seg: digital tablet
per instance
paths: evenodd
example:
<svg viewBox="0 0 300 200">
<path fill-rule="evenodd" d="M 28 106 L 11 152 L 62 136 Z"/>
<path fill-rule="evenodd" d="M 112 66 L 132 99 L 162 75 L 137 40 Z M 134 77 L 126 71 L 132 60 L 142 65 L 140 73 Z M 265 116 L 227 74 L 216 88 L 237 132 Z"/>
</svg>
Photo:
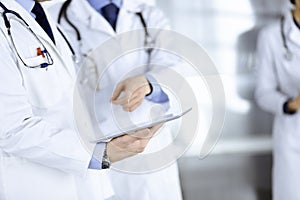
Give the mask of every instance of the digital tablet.
<svg viewBox="0 0 300 200">
<path fill-rule="evenodd" d="M 146 128 L 150 128 L 159 124 L 161 124 L 177 119 L 181 117 L 192 110 L 192 108 L 189 108 L 183 112 L 175 115 L 173 114 L 169 114 L 150 122 L 146 122 L 139 124 L 135 125 L 132 127 L 124 128 L 124 130 L 120 130 L 119 132 L 115 132 L 102 137 L 103 138 L 96 139 L 91 141 L 92 143 L 105 142 L 117 137 L 127 134 L 130 134 L 135 132 Z"/>
</svg>

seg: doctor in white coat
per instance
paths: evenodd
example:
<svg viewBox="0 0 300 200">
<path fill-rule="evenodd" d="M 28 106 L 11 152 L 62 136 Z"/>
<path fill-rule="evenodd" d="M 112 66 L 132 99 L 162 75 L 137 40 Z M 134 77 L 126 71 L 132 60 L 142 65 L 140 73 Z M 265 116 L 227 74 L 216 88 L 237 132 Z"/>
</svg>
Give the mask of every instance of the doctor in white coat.
<svg viewBox="0 0 300 200">
<path fill-rule="evenodd" d="M 102 155 L 97 155 L 101 158 L 94 158 L 95 152 L 91 152 L 80 138 L 74 123 L 73 108 L 73 102 L 75 71 L 71 53 L 66 42 L 56 28 L 56 24 L 45 13 L 39 3 L 32 0 L 1 0 L 0 16 L 0 111 L 0 200 L 17 200 L 21 199 L 28 200 L 98 200 L 110 197 L 112 193 L 109 180 L 101 175 L 107 170 L 101 169 Z M 127 135 L 116 139 L 106 145 L 107 161 L 115 162 L 142 151 L 149 140 L 132 137 Z M 146 129 L 136 133 L 139 136 L 152 135 L 158 127 L 151 129 Z M 20 15 L 31 29 L 33 33 L 28 30 L 25 23 L 19 18 L 7 10 L 12 10 Z M 48 25 L 47 32 L 38 24 L 41 20 Z M 9 35 L 7 22 L 3 16 L 7 17 L 11 26 Z M 88 120 L 88 116 L 83 116 L 82 120 Z M 88 126 L 85 131 L 91 131 Z M 93 150 L 95 145 L 91 145 Z"/>
<path fill-rule="evenodd" d="M 258 78 L 256 92 L 256 98 L 257 102 L 261 108 L 275 115 L 273 127 L 273 156 L 274 160 L 273 169 L 273 196 L 274 200 L 285 200 L 287 199 L 300 200 L 300 193 L 299 189 L 300 181 L 300 111 L 300 43 L 300 0 L 291 1 L 296 6 L 293 10 L 288 12 L 282 19 L 275 24 L 268 27 L 261 32 L 258 43 L 257 56 Z"/>
<path fill-rule="evenodd" d="M 118 13 L 117 19 L 112 26 L 109 22 L 110 19 L 105 18 L 103 8 L 111 3 L 110 1 L 102 1 L 72 0 L 66 10 L 66 15 L 68 19 L 64 18 L 60 19 L 60 24 L 70 39 L 72 45 L 78 54 L 83 55 L 96 48 L 109 39 L 125 32 L 138 29 L 143 30 L 144 28 L 143 23 L 137 13 L 141 13 L 145 21 L 148 28 L 166 29 L 170 28 L 168 21 L 160 10 L 154 7 L 135 0 L 112 1 Z M 178 173 L 177 162 L 168 166 L 162 166 L 164 168 L 154 172 L 142 174 L 136 174 L 113 170 L 109 172 L 112 181 L 112 185 L 117 199 L 158 200 L 170 199 L 177 200 L 182 198 Z M 131 114 L 135 119 L 142 118 L 146 115 L 148 110 L 143 109 L 154 103 L 160 103 L 160 101 L 145 97 L 150 91 L 148 86 L 143 91 L 142 97 L 138 103 L 130 104 L 128 99 L 117 100 L 121 91 L 126 91 L 126 87 L 135 87 L 135 85 L 148 85 L 149 79 L 143 73 L 139 76 L 134 76 L 122 81 L 124 76 L 146 64 L 149 55 L 144 51 L 138 51 L 126 57 L 116 64 L 110 67 L 106 75 L 110 77 L 107 81 L 100 82 L 100 91 L 111 85 L 115 86 L 119 84 L 113 96 L 108 96 L 100 101 L 108 103 L 112 99 L 114 104 L 120 104 L 124 110 L 132 112 Z M 156 137 L 151 140 L 144 153 L 155 152 L 161 150 L 164 146 L 172 142 L 172 136 L 168 128 L 164 126 L 164 130 Z M 176 58 L 166 56 L 162 53 L 154 51 L 151 55 L 151 63 L 155 63 L 165 66 L 171 66 L 176 64 Z M 99 119 L 105 121 L 108 126 L 112 126 L 113 121 L 109 120 L 109 114 L 103 114 L 106 108 L 103 106 L 96 110 L 101 110 Z M 137 42 L 143 45 L 145 37 L 143 33 L 142 37 L 133 37 L 127 40 L 131 42 Z M 50 9 L 54 17 L 58 17 L 61 5 L 56 5 Z M 74 28 L 66 21 L 68 20 L 78 29 L 81 39 L 80 41 Z M 106 51 L 117 51 L 120 49 L 109 49 Z M 122 41 L 119 46 L 122 50 Z M 150 78 L 155 78 L 153 74 Z M 151 69 L 147 72 L 151 73 Z"/>
</svg>

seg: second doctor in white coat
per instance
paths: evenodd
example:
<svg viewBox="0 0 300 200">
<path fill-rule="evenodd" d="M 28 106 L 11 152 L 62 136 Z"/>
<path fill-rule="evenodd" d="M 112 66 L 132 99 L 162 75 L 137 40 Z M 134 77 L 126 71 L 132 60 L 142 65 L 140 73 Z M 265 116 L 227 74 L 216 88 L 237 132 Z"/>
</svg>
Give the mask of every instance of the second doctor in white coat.
<svg viewBox="0 0 300 200">
<path fill-rule="evenodd" d="M 18 1 L 10 0 L 0 0 L 4 6 L 0 10 L 0 47 L 1 51 L 0 58 L 0 131 L 0 200 L 17 200 L 21 199 L 28 200 L 100 200 L 110 197 L 112 193 L 108 179 L 103 179 L 102 175 L 105 171 L 99 168 L 89 167 L 92 157 L 86 145 L 81 141 L 74 124 L 73 107 L 75 68 L 68 45 L 56 28 L 56 24 L 45 14 L 41 5 L 32 0 L 22 0 Z M 26 63 L 22 63 L 14 49 L 4 22 L 3 13 L 5 7 L 19 14 L 34 32 L 28 30 L 23 22 L 13 14 L 6 14 L 10 22 L 12 35 L 17 51 Z M 52 30 L 55 44 L 35 20 L 32 11 L 36 7 L 42 16 L 35 19 L 48 19 L 48 26 Z M 41 63 L 46 62 L 42 55 L 37 52 L 37 47 L 43 50 L 43 46 L 46 48 L 54 63 L 46 68 L 39 67 Z M 36 58 L 39 62 L 29 65 L 37 68 L 30 68 L 24 65 L 30 63 L 28 58 Z M 88 116 L 83 116 L 82 120 L 88 122 Z M 124 135 L 121 140 L 132 138 Z M 141 148 L 127 149 L 132 152 Z M 106 153 L 113 155 L 108 148 Z M 92 131 L 87 126 L 85 131 Z M 118 143 L 115 139 L 114 145 Z"/>
<path fill-rule="evenodd" d="M 273 156 L 274 160 L 273 169 L 273 200 L 300 200 L 300 193 L 299 189 L 300 181 L 300 112 L 298 111 L 300 108 L 300 21 L 300 0 L 293 2 L 296 4 L 295 9 L 291 12 L 290 10 L 284 17 L 282 23 L 279 22 L 266 28 L 260 35 L 258 43 L 257 58 L 258 56 L 258 78 L 256 92 L 256 99 L 259 106 L 265 110 L 274 114 L 275 116 L 273 127 Z M 284 47 L 285 41 L 288 49 Z M 284 33 L 284 38 L 280 35 Z"/>
<path fill-rule="evenodd" d="M 102 15 L 93 8 L 87 0 L 72 0 L 67 10 L 67 15 L 69 19 L 79 31 L 81 36 L 81 43 L 79 43 L 77 35 L 75 31 L 65 19 L 61 21 L 61 25 L 68 35 L 72 44 L 76 49 L 77 53 L 82 55 L 85 54 L 101 45 L 103 42 L 123 32 L 139 29 L 143 30 L 143 25 L 136 13 L 141 12 L 147 24 L 148 28 L 166 29 L 170 28 L 168 22 L 160 10 L 152 6 L 136 1 L 127 0 L 112 2 L 122 4 L 120 8 L 116 25 L 116 32 Z M 110 175 L 112 181 L 112 185 L 117 199 L 131 200 L 135 199 L 140 200 L 161 200 L 168 199 L 177 200 L 182 198 L 178 173 L 177 162 L 158 171 L 144 174 L 132 174 L 115 170 L 111 170 Z M 124 68 L 113 69 L 108 73 L 112 78 L 108 81 L 107 85 L 115 85 L 120 81 L 118 78 L 122 77 L 131 70 L 134 70 L 145 64 L 148 57 L 144 50 L 131 56 L 120 64 Z M 145 152 L 154 152 L 173 140 L 169 129 L 165 127 L 164 131 L 157 137 L 151 140 Z M 173 59 L 156 52 L 151 56 L 152 62 L 167 66 L 174 64 Z M 50 9 L 55 18 L 58 16 L 59 5 Z M 144 37 L 136 38 L 132 37 L 131 42 L 137 41 L 143 45 Z M 104 120 L 108 120 L 109 115 L 104 115 Z M 119 49 L 109 49 L 106 51 L 116 51 Z M 140 111 L 140 119 L 142 113 L 148 113 L 145 111 Z M 109 96 L 105 101 L 109 102 Z M 101 111 L 106 108 L 102 107 Z M 93 2 L 97 5 L 97 1 Z M 119 45 L 122 49 L 122 44 Z"/>
</svg>

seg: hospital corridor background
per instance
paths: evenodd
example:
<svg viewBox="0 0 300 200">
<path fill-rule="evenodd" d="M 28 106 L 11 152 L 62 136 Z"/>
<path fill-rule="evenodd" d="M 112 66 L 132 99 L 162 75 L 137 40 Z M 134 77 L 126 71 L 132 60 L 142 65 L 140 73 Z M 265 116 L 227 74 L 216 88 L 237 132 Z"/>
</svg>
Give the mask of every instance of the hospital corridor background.
<svg viewBox="0 0 300 200">
<path fill-rule="evenodd" d="M 198 199 L 209 200 L 271 200 L 271 178 L 272 158 L 271 154 L 272 148 L 271 138 L 272 124 L 272 116 L 259 109 L 254 99 L 256 42 L 259 31 L 267 25 L 279 19 L 284 10 L 288 9 L 289 2 L 284 0 L 191 0 L 187 1 L 167 0 L 156 0 L 158 4 L 170 19 L 172 25 L 175 30 L 186 35 L 195 40 L 205 48 L 215 63 L 221 75 L 225 89 L 226 101 L 226 110 L 224 126 L 219 140 L 209 156 L 198 160 L 197 139 L 188 152 L 179 160 L 181 183 L 185 200 L 194 200 Z"/>
</svg>

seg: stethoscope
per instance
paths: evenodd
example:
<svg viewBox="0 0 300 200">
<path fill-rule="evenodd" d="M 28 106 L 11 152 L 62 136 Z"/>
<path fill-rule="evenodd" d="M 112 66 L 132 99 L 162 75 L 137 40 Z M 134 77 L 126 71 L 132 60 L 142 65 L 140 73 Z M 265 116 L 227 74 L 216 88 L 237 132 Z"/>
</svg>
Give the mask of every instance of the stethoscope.
<svg viewBox="0 0 300 200">
<path fill-rule="evenodd" d="M 145 34 L 144 41 L 144 48 L 147 54 L 148 54 L 147 60 L 147 64 L 146 66 L 148 71 L 151 59 L 151 54 L 155 46 L 155 41 L 151 36 L 148 29 L 146 22 L 142 14 L 142 12 L 136 12 L 135 14 L 139 17 L 144 29 Z M 77 27 L 69 20 L 67 13 L 67 9 L 70 4 L 72 0 L 68 0 L 66 1 L 65 1 L 61 8 L 58 18 L 58 24 L 62 23 L 61 22 L 62 17 L 64 17 L 67 23 L 73 28 L 76 33 L 76 37 L 78 42 L 79 42 L 80 48 L 82 45 L 82 39 L 81 34 Z"/>
<path fill-rule="evenodd" d="M 144 41 L 144 46 L 145 50 L 148 55 L 147 60 L 146 71 L 148 71 L 150 67 L 149 64 L 150 66 L 151 58 L 151 54 L 155 46 L 155 42 L 154 40 L 149 33 L 147 26 L 147 25 L 144 18 L 142 14 L 142 12 L 137 12 L 136 14 L 140 19 L 140 20 L 143 25 L 144 30 L 145 34 Z"/>
<path fill-rule="evenodd" d="M 285 50 L 285 54 L 284 56 L 287 61 L 292 61 L 293 57 L 293 54 L 289 48 L 287 44 L 287 39 L 284 33 L 284 24 L 285 18 L 283 15 L 280 20 L 280 28 L 281 36 L 283 41 L 283 45 Z"/>
<path fill-rule="evenodd" d="M 4 4 L 0 2 L 0 7 L 4 10 L 2 14 L 7 32 L 8 35 L 10 39 L 12 46 L 14 52 L 23 64 L 25 66 L 29 68 L 46 68 L 54 64 L 54 62 L 49 52 L 45 46 L 39 38 L 30 27 L 26 21 L 16 12 L 12 10 L 9 10 Z M 43 49 L 39 48 L 37 50 L 37 56 L 32 58 L 22 58 L 16 47 L 14 40 L 11 33 L 11 24 L 8 18 L 7 14 L 11 14 L 18 18 L 29 32 L 31 33 L 41 46 L 42 48 Z M 59 28 L 57 28 L 69 47 L 71 51 L 72 55 L 74 61 L 77 62 L 77 58 L 73 49 L 69 42 L 66 38 L 65 36 Z"/>
</svg>

